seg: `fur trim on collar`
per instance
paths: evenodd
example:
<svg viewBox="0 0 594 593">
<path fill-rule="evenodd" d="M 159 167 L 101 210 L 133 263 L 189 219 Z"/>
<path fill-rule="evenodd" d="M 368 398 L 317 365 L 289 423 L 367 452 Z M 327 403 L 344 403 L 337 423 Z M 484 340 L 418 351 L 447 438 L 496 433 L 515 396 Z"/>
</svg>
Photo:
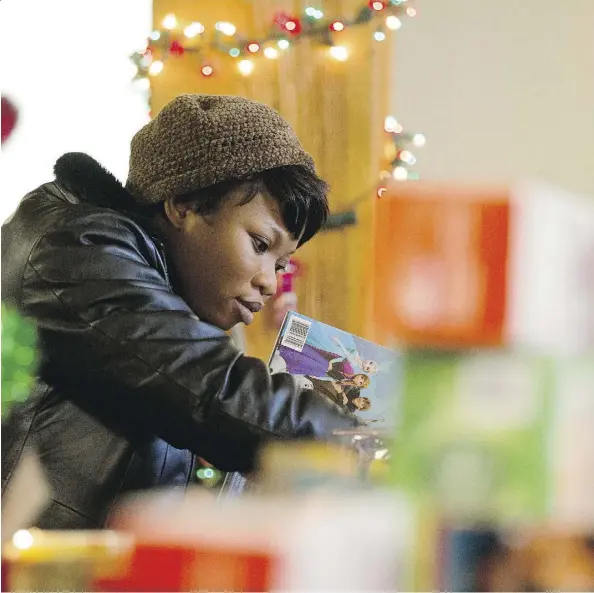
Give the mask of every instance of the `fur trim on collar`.
<svg viewBox="0 0 594 593">
<path fill-rule="evenodd" d="M 116 178 L 89 155 L 82 153 L 66 153 L 57 160 L 54 167 L 57 182 L 64 185 L 82 201 L 117 210 L 138 210 L 138 205 L 134 200 L 132 196 Z"/>
</svg>

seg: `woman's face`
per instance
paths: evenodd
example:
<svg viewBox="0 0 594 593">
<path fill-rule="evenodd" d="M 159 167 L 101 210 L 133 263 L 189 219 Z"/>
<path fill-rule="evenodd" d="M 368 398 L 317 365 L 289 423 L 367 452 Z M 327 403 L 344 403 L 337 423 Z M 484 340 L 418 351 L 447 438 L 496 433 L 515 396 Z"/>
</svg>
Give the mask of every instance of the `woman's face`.
<svg viewBox="0 0 594 593">
<path fill-rule="evenodd" d="M 287 265 L 291 254 L 297 249 L 298 239 L 290 235 L 283 223 L 277 201 L 261 193 L 246 204 L 241 204 L 244 194 L 240 187 L 216 212 L 207 215 L 195 213 L 189 206 L 168 201 L 164 207 L 168 222 L 165 242 L 179 286 L 180 293 L 198 317 L 226 331 L 240 322 L 250 323 L 269 297 L 275 294 L 277 286 L 276 272 Z"/>
</svg>

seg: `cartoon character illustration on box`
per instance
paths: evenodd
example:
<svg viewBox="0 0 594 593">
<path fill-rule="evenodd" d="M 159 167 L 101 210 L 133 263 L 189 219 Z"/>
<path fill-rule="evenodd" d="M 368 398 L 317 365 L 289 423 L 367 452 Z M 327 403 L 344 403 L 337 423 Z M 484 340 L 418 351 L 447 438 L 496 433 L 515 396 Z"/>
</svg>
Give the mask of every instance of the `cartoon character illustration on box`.
<svg viewBox="0 0 594 593">
<path fill-rule="evenodd" d="M 351 412 L 364 411 L 368 411 L 371 407 L 371 402 L 369 398 L 361 395 L 359 389 L 349 389 L 346 395 L 347 402 L 345 407 Z"/>
<path fill-rule="evenodd" d="M 368 410 L 372 407 L 370 399 L 361 395 L 361 389 L 366 388 L 369 384 L 369 377 L 360 373 L 352 380 L 337 381 L 327 378 L 306 377 L 310 384 L 312 389 L 327 396 L 338 404 L 352 412 Z"/>
<path fill-rule="evenodd" d="M 289 373 L 302 388 L 316 391 L 323 397 L 328 397 L 337 404 L 353 412 L 367 423 L 383 427 L 393 425 L 397 416 L 395 410 L 399 395 L 399 355 L 394 351 L 339 329 L 291 311 L 287 316 L 279 334 L 269 362 L 270 372 L 275 373 Z"/>
<path fill-rule="evenodd" d="M 335 353 L 321 349 L 306 342 L 301 352 L 283 345 L 278 346 L 277 354 L 284 360 L 286 372 L 293 374 L 306 375 L 314 377 L 325 377 L 334 362 L 338 363 L 341 357 Z M 355 375 L 351 367 L 351 375 Z"/>
<path fill-rule="evenodd" d="M 301 374 L 316 377 L 323 377 L 328 376 L 337 380 L 352 379 L 361 370 L 368 376 L 378 373 L 379 364 L 373 360 L 363 360 L 358 353 L 354 343 L 350 349 L 346 348 L 339 338 L 335 337 L 331 339 L 317 326 L 313 325 L 308 336 L 307 341 L 300 352 L 286 346 L 280 345 L 277 351 L 286 364 L 286 371 L 292 374 Z M 335 353 L 336 349 L 340 350 L 343 354 Z"/>
<path fill-rule="evenodd" d="M 354 346 L 349 349 L 344 345 L 338 337 L 333 337 L 332 340 L 337 344 L 344 356 L 343 366 L 346 372 L 348 372 L 346 365 L 349 365 L 351 369 L 358 367 L 365 373 L 369 375 L 375 375 L 380 369 L 379 365 L 375 360 L 367 359 L 362 359 L 355 346 Z"/>
</svg>

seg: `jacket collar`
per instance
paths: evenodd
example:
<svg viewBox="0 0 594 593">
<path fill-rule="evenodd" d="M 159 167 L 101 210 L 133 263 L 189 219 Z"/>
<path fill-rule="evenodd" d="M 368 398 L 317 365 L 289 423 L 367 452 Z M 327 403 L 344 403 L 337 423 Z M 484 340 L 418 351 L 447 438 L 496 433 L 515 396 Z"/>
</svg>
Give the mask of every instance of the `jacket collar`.
<svg viewBox="0 0 594 593">
<path fill-rule="evenodd" d="M 162 240 L 154 222 L 155 215 L 160 205 L 144 207 L 135 200 L 132 195 L 115 176 L 89 155 L 82 153 L 66 153 L 57 160 L 54 166 L 57 187 L 66 189 L 68 193 L 63 195 L 67 200 L 71 196 L 80 203 L 86 203 L 115 210 L 123 213 L 130 217 L 145 230 L 164 254 L 164 248 Z"/>
<path fill-rule="evenodd" d="M 58 159 L 54 166 L 54 171 L 57 183 L 65 187 L 81 201 L 87 203 L 122 211 L 140 213 L 142 209 L 123 185 L 107 170 L 89 155 L 82 153 L 66 153 Z"/>
</svg>

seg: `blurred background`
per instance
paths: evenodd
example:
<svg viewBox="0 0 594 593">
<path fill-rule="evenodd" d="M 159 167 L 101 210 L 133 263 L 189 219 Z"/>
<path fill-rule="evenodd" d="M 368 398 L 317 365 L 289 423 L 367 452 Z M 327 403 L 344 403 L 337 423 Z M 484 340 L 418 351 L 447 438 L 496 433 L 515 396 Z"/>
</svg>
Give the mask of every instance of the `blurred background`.
<svg viewBox="0 0 594 593">
<path fill-rule="evenodd" d="M 535 178 L 574 193 L 593 196 L 594 176 L 590 162 L 594 147 L 594 41 L 590 33 L 594 12 L 590 0 L 573 0 L 566 6 L 536 0 L 487 2 L 418 0 L 389 18 L 368 7 L 374 18 L 324 36 L 305 37 L 274 24 L 279 15 L 299 15 L 299 30 L 334 18 L 347 24 L 358 18 L 368 2 L 327 0 L 319 4 L 286 0 L 232 1 L 214 4 L 175 0 L 92 1 L 58 0 L 50 5 L 46 2 L 6 2 L 2 9 L 2 92 L 19 110 L 18 127 L 3 147 L 0 216 L 4 221 L 25 193 L 52 177 L 53 162 L 65 151 L 88 152 L 123 181 L 127 173 L 128 145 L 131 136 L 170 99 L 181 92 L 238 93 L 271 104 L 287 117 L 317 161 L 319 171 L 332 183 L 332 210 L 356 214 L 359 223 L 328 234 L 299 254 L 307 269 L 296 286 L 302 312 L 359 334 L 370 334 L 364 323 L 370 253 L 360 239 L 369 237 L 372 203 L 379 173 L 391 167 L 397 149 L 410 148 L 397 140 L 391 149 L 383 129 L 389 115 L 405 133 L 421 133 L 426 144 L 410 156 L 410 178 L 446 183 L 511 184 L 524 178 Z M 257 355 L 268 356 L 277 327 L 255 327 L 250 346 Z M 285 33 L 288 49 L 262 46 L 252 55 L 244 46 L 271 33 Z M 236 28 L 231 38 L 213 28 L 220 21 Z M 224 50 L 207 46 L 217 33 Z M 166 34 L 159 41 L 148 39 L 152 30 Z M 241 56 L 227 55 L 236 39 Z M 198 29 L 185 36 L 184 27 L 199 22 Z M 319 19 L 303 12 L 309 7 L 324 16 Z"/>
<path fill-rule="evenodd" d="M 410 128 L 423 131 L 430 139 L 417 166 L 424 179 L 439 179 L 508 181 L 519 176 L 537 175 L 571 190 L 594 194 L 594 176 L 590 162 L 594 147 L 594 78 L 594 41 L 590 34 L 594 8 L 589 0 L 573 0 L 565 5 L 537 0 L 485 2 L 416 0 L 419 17 L 385 39 L 391 54 L 381 73 L 389 82 L 387 89 L 389 110 Z M 146 0 L 130 0 L 122 4 L 114 0 L 94 1 L 57 0 L 51 4 L 29 0 L 22 2 L 6 2 L 1 10 L 2 90 L 18 104 L 23 112 L 19 130 L 3 158 L 2 220 L 12 211 L 23 193 L 50 176 L 52 160 L 67 150 L 88 150 L 123 179 L 127 169 L 127 143 L 132 133 L 146 121 L 145 98 L 131 82 L 128 54 L 143 48 L 153 23 L 153 4 Z M 182 18 L 198 20 L 209 7 L 189 2 L 178 3 Z M 167 2 L 156 3 L 155 14 L 168 11 Z M 238 2 L 258 10 L 259 2 Z"/>
<path fill-rule="evenodd" d="M 394 66 L 391 75 L 391 108 L 407 126 L 424 130 L 428 140 L 417 168 L 424 179 L 501 182 L 507 183 L 524 176 L 538 177 L 573 191 L 594 195 L 594 173 L 588 163 L 594 147 L 594 80 L 588 74 L 594 67 L 594 41 L 588 31 L 594 21 L 594 6 L 587 0 L 573 0 L 561 6 L 553 2 L 535 0 L 486 2 L 418 0 L 415 4 L 420 17 L 396 34 Z"/>
<path fill-rule="evenodd" d="M 391 466 L 379 483 L 409 497 L 411 507 L 368 506 L 364 498 L 340 509 L 342 519 L 365 508 L 371 525 L 383 524 L 381 512 L 392 513 L 393 527 L 374 538 L 340 523 L 344 542 L 356 532 L 371 549 L 407 557 L 407 568 L 372 583 L 350 572 L 344 588 L 428 590 L 591 590 L 594 585 L 594 505 L 591 494 L 594 483 L 594 96 L 594 1 L 496 0 L 227 0 L 220 2 L 185 0 L 4 0 L 0 9 L 1 91 L 14 108 L 10 135 L 4 136 L 10 110 L 3 104 L 0 219 L 5 220 L 28 191 L 51 179 L 54 161 L 66 151 L 85 151 L 125 182 L 131 136 L 180 93 L 238 94 L 267 103 L 287 118 L 331 185 L 329 225 L 298 253 L 288 276 L 278 284 L 301 314 L 396 349 L 403 362 L 393 384 L 401 405 L 390 436 Z M 272 309 L 238 337 L 249 354 L 269 358 L 285 311 Z M 219 509 L 212 516 L 233 533 L 235 528 Z M 192 506 L 171 515 L 184 525 Z M 167 532 L 167 518 L 157 512 L 152 520 Z M 134 510 L 133 531 L 146 528 Z M 299 540 L 300 545 L 316 546 L 314 537 Z M 321 517 L 332 515 L 321 502 Z M 296 579 L 295 588 L 310 586 Z"/>
</svg>

